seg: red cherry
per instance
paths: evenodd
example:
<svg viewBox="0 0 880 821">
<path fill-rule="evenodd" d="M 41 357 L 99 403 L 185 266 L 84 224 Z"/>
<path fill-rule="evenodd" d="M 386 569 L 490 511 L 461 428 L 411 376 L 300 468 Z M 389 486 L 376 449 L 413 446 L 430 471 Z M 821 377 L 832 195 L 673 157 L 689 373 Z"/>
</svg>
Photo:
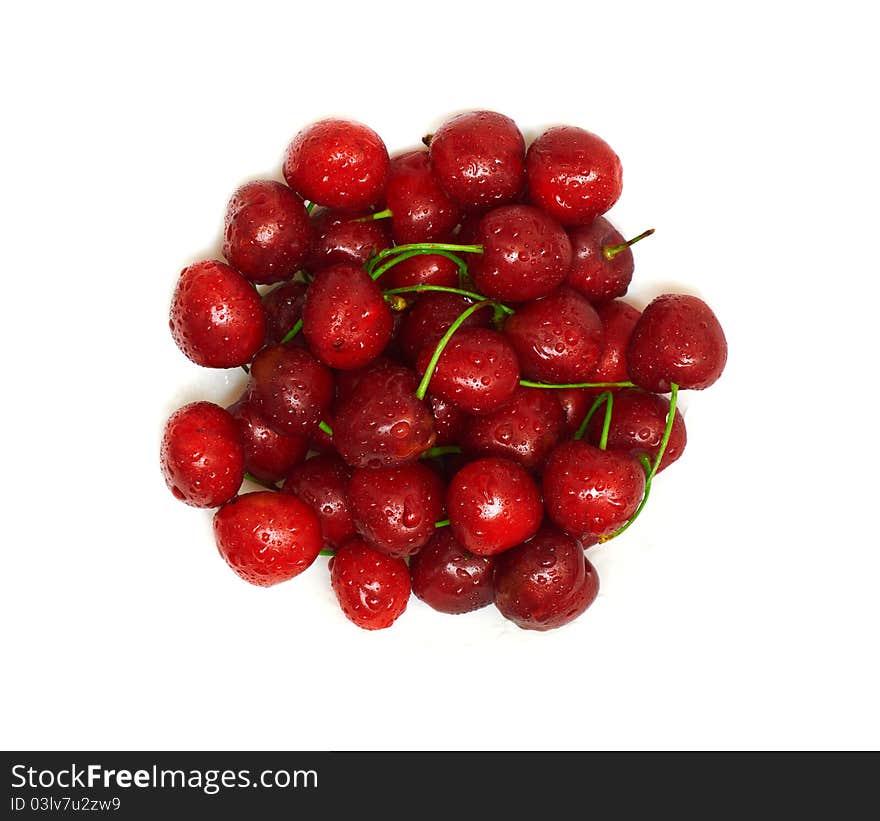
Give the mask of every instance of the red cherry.
<svg viewBox="0 0 880 821">
<path fill-rule="evenodd" d="M 242 495 L 218 510 L 214 517 L 213 527 L 218 550 L 229 565 L 241 578 L 255 585 L 266 587 L 294 578 L 310 566 L 318 556 L 321 548 L 321 532 L 318 518 L 308 505 L 293 496 L 270 491 L 264 491 Z"/>
<path fill-rule="evenodd" d="M 411 590 L 408 567 L 402 559 L 391 557 L 376 550 L 356 537 L 340 547 L 329 563 L 332 586 L 338 601 L 346 617 L 360 627 L 369 630 L 388 628 L 406 609 Z"/>
<path fill-rule="evenodd" d="M 523 302 L 547 295 L 562 283 L 571 263 L 571 246 L 568 236 L 556 221 L 536 208 L 525 205 L 512 205 L 494 209 L 481 219 L 477 232 L 477 242 L 483 246 L 483 253 L 471 255 L 470 272 L 479 292 L 495 299 Z"/>
<path fill-rule="evenodd" d="M 300 436 L 290 436 L 279 434 L 270 427 L 257 408 L 250 394 L 247 393 L 227 409 L 238 425 L 244 447 L 246 471 L 262 481 L 273 483 L 280 481 L 292 467 L 304 461 L 309 448 L 308 438 Z"/>
<path fill-rule="evenodd" d="M 556 389 L 552 391 L 563 411 L 564 421 L 560 438 L 572 436 L 579 428 L 594 400 L 594 391 L 590 389 Z M 604 389 L 597 389 L 598 393 Z"/>
<path fill-rule="evenodd" d="M 466 414 L 459 408 L 444 398 L 429 393 L 426 397 L 433 417 L 436 434 L 435 446 L 455 445 L 461 437 L 466 418 Z"/>
<path fill-rule="evenodd" d="M 248 279 L 257 283 L 273 283 L 291 278 L 306 260 L 311 245 L 312 227 L 303 201 L 287 186 L 275 181 L 255 181 L 243 185 L 233 195 L 226 210 L 223 254 L 232 266 Z"/>
<path fill-rule="evenodd" d="M 347 402 L 353 395 L 364 378 L 378 371 L 388 369 L 400 369 L 404 367 L 382 354 L 366 366 L 350 370 L 340 371 L 336 374 L 336 393 L 337 403 Z M 411 378 L 415 378 L 415 374 L 411 374 Z"/>
<path fill-rule="evenodd" d="M 400 557 L 410 556 L 422 548 L 430 539 L 443 512 L 444 487 L 438 476 L 424 464 L 413 462 L 405 465 L 375 469 L 357 469 L 353 471 L 349 488 L 355 525 L 359 533 L 370 545 L 383 552 Z"/>
<path fill-rule="evenodd" d="M 415 363 L 423 347 L 430 347 L 431 352 L 459 315 L 475 303 L 470 299 L 461 295 L 443 292 L 428 292 L 420 295 L 411 309 L 404 315 L 398 338 L 403 355 L 408 362 Z M 468 316 L 460 327 L 459 332 L 469 328 L 488 327 L 492 317 L 491 305 Z"/>
<path fill-rule="evenodd" d="M 225 410 L 209 402 L 195 402 L 178 409 L 166 422 L 160 450 L 161 467 L 167 485 L 176 498 L 194 507 L 206 508 L 217 507 L 235 496 L 243 481 L 245 466 L 245 454 L 239 430 L 234 420 Z"/>
<path fill-rule="evenodd" d="M 447 508 L 453 534 L 458 542 L 474 554 L 485 556 L 495 555 L 509 549 L 535 534 L 539 528 L 543 514 L 540 492 L 534 481 L 522 466 L 508 459 L 491 457 L 471 461 L 452 478 L 447 491 Z"/>
<path fill-rule="evenodd" d="M 530 146 L 526 159 L 529 200 L 564 225 L 588 224 L 611 208 L 619 197 L 622 189 L 622 167 L 619 159 L 609 145 L 596 135 L 577 127 L 559 126 L 548 129 Z"/>
<path fill-rule="evenodd" d="M 281 285 L 263 295 L 262 302 L 266 316 L 266 346 L 277 345 L 294 327 L 301 318 L 307 290 L 306 284 L 301 282 L 290 282 Z M 301 344 L 303 338 L 298 334 L 288 344 Z"/>
<path fill-rule="evenodd" d="M 553 396 L 551 391 L 519 387 L 507 405 L 491 414 L 468 417 L 464 425 L 460 440 L 465 452 L 474 454 L 506 457 L 514 460 L 531 470 L 539 468 L 548 454 L 558 442 L 564 422 L 563 411 L 557 399 Z"/>
<path fill-rule="evenodd" d="M 361 221 L 361 217 L 368 216 L 371 212 L 339 212 L 319 207 L 312 214 L 313 234 L 312 250 L 306 265 L 309 270 L 316 271 L 334 264 L 347 263 L 362 265 L 371 257 L 391 246 L 390 230 L 386 220 L 371 220 Z"/>
<path fill-rule="evenodd" d="M 356 535 L 348 489 L 350 470 L 337 455 L 329 453 L 315 456 L 289 470 L 281 492 L 292 494 L 310 506 L 320 521 L 324 547 L 334 549 Z"/>
<path fill-rule="evenodd" d="M 524 140 L 514 121 L 503 115 L 489 111 L 475 111 L 459 115 L 444 123 L 433 135 L 430 142 L 430 157 L 436 177 L 447 194 L 463 208 L 485 208 L 513 201 L 519 196 L 524 184 Z"/>
<path fill-rule="evenodd" d="M 437 530 L 427 545 L 411 558 L 409 565 L 411 576 L 413 593 L 431 607 L 440 612 L 451 614 L 461 614 L 479 609 L 492 603 L 494 599 L 494 558 L 473 555 L 458 543 L 447 526 Z"/>
<path fill-rule="evenodd" d="M 583 441 L 571 441 L 559 445 L 550 455 L 545 466 L 542 487 L 547 515 L 556 525 L 577 538 L 599 537 L 613 533 L 632 516 L 644 495 L 645 473 L 639 461 L 628 454 L 601 450 Z"/>
<path fill-rule="evenodd" d="M 523 374 L 529 379 L 552 383 L 576 383 L 589 381 L 603 350 L 604 332 L 601 320 L 595 310 L 586 299 L 573 290 L 563 287 L 543 298 L 520 307 L 505 323 L 504 334 L 515 349 Z"/>
<path fill-rule="evenodd" d="M 379 287 L 361 267 L 344 263 L 320 270 L 309 288 L 303 315 L 303 332 L 310 348 L 320 361 L 329 366 L 340 369 L 351 369 L 363 367 L 379 356 L 390 340 L 393 327 L 392 314 Z"/>
<path fill-rule="evenodd" d="M 500 332 L 482 328 L 470 328 L 456 330 L 442 352 L 430 380 L 430 390 L 468 413 L 475 414 L 491 413 L 506 404 L 513 396 L 519 384 L 520 370 L 514 349 Z M 435 349 L 426 344 L 419 355 L 417 365 L 419 373 L 425 373 Z"/>
<path fill-rule="evenodd" d="M 305 199 L 332 208 L 351 210 L 370 208 L 381 199 L 389 164 L 388 152 L 381 138 L 371 129 L 360 123 L 336 119 L 327 119 L 309 125 L 296 135 L 287 150 L 283 171 L 287 183 Z"/>
<path fill-rule="evenodd" d="M 646 307 L 633 331 L 627 354 L 629 374 L 632 381 L 649 391 L 666 393 L 674 382 L 681 388 L 700 390 L 709 387 L 720 377 L 727 360 L 727 342 L 719 321 L 707 304 L 697 297 L 681 294 L 666 294 L 656 298 Z"/>
<path fill-rule="evenodd" d="M 175 342 L 184 354 L 198 365 L 215 368 L 231 368 L 247 363 L 263 344 L 265 333 L 265 316 L 259 295 L 250 283 L 236 271 L 224 263 L 210 260 L 196 263 L 184 269 L 181 273 L 172 300 L 169 325 Z"/>
<path fill-rule="evenodd" d="M 591 224 L 570 229 L 569 234 L 573 252 L 572 263 L 565 282 L 593 303 L 597 304 L 626 295 L 635 269 L 631 247 L 625 246 L 626 240 L 604 217 L 598 217 Z M 609 259 L 606 254 L 617 248 L 621 248 Z"/>
<path fill-rule="evenodd" d="M 310 434 L 309 442 L 310 450 L 320 453 L 329 453 L 334 454 L 337 452 L 333 436 L 320 427 L 315 427 Z M 332 407 L 330 411 L 325 411 L 322 415 L 322 421 L 328 426 L 330 430 L 335 430 L 335 416 Z"/>
<path fill-rule="evenodd" d="M 261 350 L 252 363 L 250 376 L 250 389 L 255 403 L 264 419 L 275 430 L 286 435 L 307 436 L 314 430 L 333 401 L 334 385 L 332 373 L 303 348 L 290 348 L 283 345 Z"/>
<path fill-rule="evenodd" d="M 384 201 L 392 213 L 391 221 L 393 238 L 397 244 L 443 241 L 449 241 L 453 230 L 459 222 L 460 210 L 441 188 L 433 172 L 427 151 L 419 150 L 406 153 L 391 159 Z"/>
<path fill-rule="evenodd" d="M 601 320 L 604 331 L 604 344 L 600 358 L 588 381 L 597 382 L 623 382 L 629 379 L 626 353 L 633 330 L 641 314 L 638 310 L 627 303 L 619 300 L 602 303 L 596 310 Z M 595 390 L 601 392 L 604 388 Z"/>
<path fill-rule="evenodd" d="M 445 287 L 459 287 L 459 268 L 455 261 L 447 257 L 436 254 L 416 254 L 397 263 L 383 274 L 380 280 L 383 288 L 390 289 L 408 287 L 419 285 L 431 285 Z"/>
<path fill-rule="evenodd" d="M 583 613 L 597 597 L 599 586 L 598 575 L 576 540 L 552 527 L 545 526 L 535 537 L 507 552 L 497 560 L 495 578 L 495 603 L 501 613 L 522 628 L 542 631 L 557 628 L 570 622 Z"/>
</svg>

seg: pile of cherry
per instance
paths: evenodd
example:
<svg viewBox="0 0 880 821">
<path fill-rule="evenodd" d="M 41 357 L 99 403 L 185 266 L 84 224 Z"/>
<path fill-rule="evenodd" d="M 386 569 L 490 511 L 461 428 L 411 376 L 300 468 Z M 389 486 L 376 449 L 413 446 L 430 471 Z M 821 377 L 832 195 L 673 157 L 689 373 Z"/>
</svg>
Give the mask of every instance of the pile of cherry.
<svg viewBox="0 0 880 821">
<path fill-rule="evenodd" d="M 219 552 L 237 574 L 257 586 L 290 580 L 327 553 L 332 587 L 346 617 L 365 629 L 387 628 L 404 612 L 411 592 L 440 612 L 463 613 L 491 604 L 522 628 L 545 630 L 566 624 L 588 608 L 598 593 L 598 576 L 583 550 L 621 534 L 644 508 L 654 476 L 681 456 L 687 433 L 676 404 L 679 389 L 704 389 L 719 379 L 727 358 L 726 338 L 712 310 L 696 296 L 660 295 L 641 312 L 623 301 L 634 271 L 631 244 L 652 231 L 627 242 L 603 216 L 622 192 L 620 159 L 600 137 L 577 127 L 550 127 L 527 148 L 513 120 L 482 110 L 455 116 L 424 141 L 428 147 L 391 158 L 378 134 L 359 123 L 327 119 L 304 128 L 287 148 L 283 171 L 287 184 L 261 180 L 241 186 L 227 205 L 222 261 L 199 261 L 181 272 L 169 314 L 173 339 L 191 361 L 209 368 L 243 367 L 250 374 L 245 392 L 229 409 L 198 401 L 181 408 L 167 421 L 161 448 L 162 469 L 172 494 L 193 507 L 216 508 L 214 531 Z M 240 493 L 245 477 L 267 490 Z M 255 286 L 282 283 L 264 294 Z"/>
</svg>

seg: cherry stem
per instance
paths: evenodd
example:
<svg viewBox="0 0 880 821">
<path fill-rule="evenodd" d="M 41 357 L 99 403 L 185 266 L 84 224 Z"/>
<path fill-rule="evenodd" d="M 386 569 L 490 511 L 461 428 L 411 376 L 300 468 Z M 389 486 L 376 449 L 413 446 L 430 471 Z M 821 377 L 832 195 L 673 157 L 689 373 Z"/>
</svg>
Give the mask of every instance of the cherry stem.
<svg viewBox="0 0 880 821">
<path fill-rule="evenodd" d="M 646 473 L 645 488 L 642 499 L 632 517 L 622 526 L 611 534 L 599 537 L 599 543 L 602 544 L 620 535 L 628 529 L 638 517 L 644 508 L 646 504 L 650 494 L 653 477 L 650 462 L 645 455 L 640 455 L 639 459 Z"/>
<path fill-rule="evenodd" d="M 316 206 L 316 203 L 312 202 L 305 202 L 305 207 L 307 211 L 310 215 Z"/>
<path fill-rule="evenodd" d="M 483 245 L 466 245 L 450 243 L 418 243 L 406 244 L 384 249 L 367 262 L 367 270 L 370 274 L 380 262 L 388 257 L 402 253 L 417 250 L 421 250 L 426 253 L 432 253 L 438 251 L 447 251 L 465 253 L 483 253 Z"/>
<path fill-rule="evenodd" d="M 244 364 L 243 364 L 239 367 L 247 374 L 251 373 L 250 372 L 248 365 Z"/>
<path fill-rule="evenodd" d="M 303 324 L 302 318 L 300 318 L 295 324 L 291 330 L 280 340 L 279 344 L 284 344 L 294 338 L 301 329 Z"/>
<path fill-rule="evenodd" d="M 635 237 L 621 244 L 613 246 L 605 246 L 602 251 L 604 257 L 610 261 L 619 253 L 625 249 L 630 247 L 641 240 L 655 233 L 655 229 L 652 228 L 647 230 Z"/>
<path fill-rule="evenodd" d="M 335 555 L 335 551 L 330 549 L 323 549 L 319 551 L 319 555 L 324 556 L 333 556 Z"/>
<path fill-rule="evenodd" d="M 609 434 L 612 415 L 613 403 L 613 394 L 609 391 L 607 395 L 605 414 L 601 435 L 598 447 L 603 451 L 607 449 L 607 443 Z"/>
<path fill-rule="evenodd" d="M 595 382 L 573 383 L 559 384 L 535 382 L 526 380 L 520 380 L 520 385 L 527 387 L 543 389 L 568 389 L 591 388 L 619 388 L 635 387 L 634 383 L 629 381 L 619 382 Z"/>
<path fill-rule="evenodd" d="M 610 391 L 605 391 L 598 396 L 593 403 L 573 437 L 576 440 L 581 440 L 585 434 L 587 428 L 593 416 L 598 409 L 610 396 Z"/>
<path fill-rule="evenodd" d="M 326 434 L 331 437 L 334 435 L 331 427 L 324 421 L 320 421 L 318 426 L 320 430 L 321 430 Z"/>
<path fill-rule="evenodd" d="M 491 300 L 484 300 L 469 307 L 458 316 L 437 344 L 420 383 L 415 394 L 419 400 L 424 400 L 429 384 L 441 355 L 453 335 L 472 314 L 485 307 L 496 304 Z"/>
<path fill-rule="evenodd" d="M 378 220 L 392 217 L 393 215 L 392 210 L 387 208 L 383 210 L 354 220 L 354 222 L 366 222 L 374 220 Z"/>
<path fill-rule="evenodd" d="M 423 452 L 420 456 L 420 458 L 433 458 L 451 454 L 461 454 L 462 450 L 461 447 L 454 445 L 450 445 L 446 446 L 441 446 L 433 447 Z"/>
<path fill-rule="evenodd" d="M 385 290 L 384 295 L 394 295 L 406 293 L 441 292 L 458 294 L 475 300 L 485 301 L 485 297 L 478 293 L 462 289 L 444 286 L 430 285 L 417 285 Z M 496 302 L 492 302 L 496 307 L 503 312 L 509 315 L 513 314 L 514 310 L 507 306 Z"/>
<path fill-rule="evenodd" d="M 387 270 L 401 262 L 416 256 L 423 255 L 433 255 L 442 256 L 451 260 L 457 264 L 459 271 L 459 280 L 467 274 L 467 266 L 463 259 L 453 253 L 446 251 L 427 251 L 419 249 L 402 253 L 394 257 L 371 272 L 370 276 L 375 280 L 382 276 Z"/>
<path fill-rule="evenodd" d="M 435 528 L 439 528 L 447 526 L 449 526 L 451 523 L 449 519 L 445 519 L 447 520 L 443 520 L 436 522 L 435 523 Z"/>
</svg>

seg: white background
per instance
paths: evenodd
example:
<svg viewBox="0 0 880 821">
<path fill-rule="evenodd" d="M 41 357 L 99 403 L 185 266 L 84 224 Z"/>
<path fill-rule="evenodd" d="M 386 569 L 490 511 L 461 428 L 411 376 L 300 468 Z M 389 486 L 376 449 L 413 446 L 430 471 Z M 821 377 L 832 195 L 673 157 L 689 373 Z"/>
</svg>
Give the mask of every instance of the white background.
<svg viewBox="0 0 880 821">
<path fill-rule="evenodd" d="M 476 3 L 284 3 L 18 4 L 6 7 L 0 28 L 3 95 L 2 166 L 3 516 L 1 742 L 7 748 L 319 748 L 860 748 L 880 745 L 877 654 L 880 567 L 876 493 L 880 431 L 877 395 L 878 202 L 877 41 L 868 3 Z M 610 216 L 628 236 L 653 225 L 658 233 L 637 247 L 635 304 L 671 288 L 699 293 L 714 307 L 727 332 L 731 354 L 724 378 L 708 392 L 686 395 L 689 444 L 683 460 L 661 476 L 642 520 L 620 540 L 591 552 L 602 578 L 601 597 L 577 623 L 548 635 L 520 632 L 490 608 L 468 617 L 442 617 L 415 600 L 391 631 L 364 633 L 343 619 L 329 589 L 325 558 L 294 581 L 265 591 L 242 583 L 215 554 L 208 513 L 177 504 L 163 485 L 156 460 L 161 426 L 172 409 L 197 397 L 229 402 L 242 382 L 240 372 L 204 372 L 182 358 L 167 333 L 167 306 L 178 270 L 216 252 L 226 199 L 244 179 L 278 175 L 284 146 L 300 126 L 328 114 L 357 118 L 377 128 L 393 151 L 410 146 L 454 111 L 488 107 L 514 116 L 529 136 L 557 121 L 584 126 L 608 139 L 624 161 L 624 195 Z"/>
</svg>

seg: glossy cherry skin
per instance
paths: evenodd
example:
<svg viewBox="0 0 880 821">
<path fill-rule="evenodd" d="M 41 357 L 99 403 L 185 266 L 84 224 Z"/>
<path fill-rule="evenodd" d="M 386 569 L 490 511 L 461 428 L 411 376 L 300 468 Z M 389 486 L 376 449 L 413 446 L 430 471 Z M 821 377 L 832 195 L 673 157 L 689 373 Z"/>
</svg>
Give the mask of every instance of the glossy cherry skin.
<svg viewBox="0 0 880 821">
<path fill-rule="evenodd" d="M 408 287 L 416 285 L 432 285 L 446 287 L 459 287 L 459 271 L 457 263 L 449 258 L 436 254 L 417 254 L 401 261 L 383 273 L 380 280 L 381 286 L 385 289 Z"/>
<path fill-rule="evenodd" d="M 368 216 L 371 212 L 367 211 L 355 212 L 340 212 L 319 207 L 312 214 L 313 234 L 312 248 L 306 265 L 309 270 L 316 271 L 328 266 L 343 263 L 362 265 L 371 257 L 391 246 L 390 228 L 387 220 L 374 220 L 360 221 L 361 217 Z"/>
<path fill-rule="evenodd" d="M 444 398 L 429 393 L 426 398 L 432 414 L 436 433 L 435 446 L 458 444 L 467 418 L 466 414 L 459 408 Z"/>
<path fill-rule="evenodd" d="M 501 456 L 515 460 L 531 471 L 538 469 L 560 438 L 564 422 L 563 410 L 552 391 L 519 387 L 508 404 L 491 414 L 468 417 L 463 427 L 460 442 L 466 453 L 490 456 Z"/>
<path fill-rule="evenodd" d="M 428 544 L 412 557 L 409 564 L 413 594 L 437 611 L 450 614 L 460 614 L 470 612 L 491 604 L 494 599 L 494 585 L 493 580 L 495 560 L 491 557 L 477 556 L 469 552 L 456 541 L 449 527 L 438 528 Z"/>
<path fill-rule="evenodd" d="M 284 163 L 283 172 L 288 184 L 305 199 L 331 208 L 353 210 L 369 208 L 379 202 L 382 197 L 389 164 L 389 156 L 384 143 L 376 132 L 361 123 L 336 119 L 327 119 L 309 125 L 298 133 L 288 147 Z"/>
<path fill-rule="evenodd" d="M 571 266 L 567 274 L 566 283 L 596 305 L 625 295 L 632 280 L 634 269 L 633 251 L 630 247 L 623 248 L 610 259 L 605 256 L 605 250 L 626 243 L 625 238 L 604 217 L 598 217 L 590 225 L 574 227 L 568 231 L 573 251 Z"/>
<path fill-rule="evenodd" d="M 665 430 L 670 403 L 665 397 L 635 389 L 624 389 L 614 395 L 607 447 L 612 450 L 626 451 L 634 455 L 644 454 L 653 462 L 658 452 Z M 683 453 L 687 440 L 685 424 L 682 416 L 677 409 L 669 439 L 658 473 L 678 459 Z M 600 410 L 592 418 L 587 428 L 586 439 L 598 446 L 604 422 L 604 414 Z"/>
<path fill-rule="evenodd" d="M 345 543 L 329 561 L 332 587 L 345 616 L 359 627 L 369 630 L 388 628 L 405 611 L 411 591 L 410 577 L 408 567 L 402 559 L 393 557 L 376 550 L 360 539 L 354 538 Z"/>
<path fill-rule="evenodd" d="M 292 467 L 304 461 L 309 448 L 308 438 L 301 436 L 288 436 L 277 433 L 266 421 L 250 395 L 247 393 L 227 409 L 235 420 L 240 432 L 245 454 L 245 470 L 256 478 L 272 483 L 279 482 Z"/>
<path fill-rule="evenodd" d="M 644 495 L 645 473 L 639 461 L 629 454 L 612 451 L 603 451 L 579 439 L 561 444 L 549 455 L 543 475 L 542 488 L 547 515 L 556 525 L 577 538 L 591 539 L 611 534 L 625 523 L 634 513 Z"/>
<path fill-rule="evenodd" d="M 501 333 L 493 330 L 480 328 L 469 328 L 456 331 L 443 350 L 431 377 L 430 390 L 470 414 L 491 413 L 506 404 L 513 396 L 519 384 L 520 374 L 519 365 L 513 348 Z M 427 345 L 422 348 L 417 364 L 420 373 L 425 373 L 434 350 Z"/>
<path fill-rule="evenodd" d="M 262 296 L 262 302 L 266 316 L 266 346 L 277 345 L 294 327 L 301 318 L 307 290 L 306 284 L 302 282 L 289 282 L 276 287 Z M 297 344 L 301 344 L 302 340 L 301 334 L 297 334 L 289 344 L 297 340 Z"/>
<path fill-rule="evenodd" d="M 435 177 L 427 151 L 419 150 L 406 153 L 391 159 L 385 194 L 385 204 L 391 211 L 392 235 L 396 244 L 443 241 L 448 241 L 460 218 L 460 209 L 446 194 Z"/>
<path fill-rule="evenodd" d="M 451 479 L 447 492 L 447 509 L 452 531 L 457 541 L 474 554 L 484 556 L 496 555 L 529 538 L 537 532 L 543 516 L 540 491 L 528 472 L 519 464 L 509 459 L 490 457 L 471 461 Z"/>
<path fill-rule="evenodd" d="M 427 544 L 435 530 L 435 522 L 442 518 L 444 498 L 444 486 L 437 474 L 420 462 L 412 462 L 404 465 L 375 469 L 354 469 L 349 487 L 355 525 L 359 533 L 373 547 L 392 556 L 406 557 L 415 553 Z"/>
<path fill-rule="evenodd" d="M 563 225 L 583 225 L 588 224 L 611 208 L 620 196 L 622 189 L 622 168 L 619 158 L 605 141 L 585 129 L 569 126 L 559 126 L 548 129 L 531 144 L 526 159 L 529 201 L 542 209 Z"/>
<path fill-rule="evenodd" d="M 172 300 L 169 325 L 175 342 L 184 354 L 198 365 L 214 368 L 229 368 L 247 364 L 263 344 L 265 333 L 265 315 L 259 295 L 249 282 L 230 266 L 218 261 L 207 260 L 190 265 L 181 272 Z"/>
<path fill-rule="evenodd" d="M 339 264 L 321 270 L 310 285 L 303 313 L 303 333 L 312 352 L 324 364 L 337 369 L 352 369 L 364 367 L 379 356 L 391 338 L 393 323 L 392 313 L 378 285 L 361 267 L 348 264 Z"/>
<path fill-rule="evenodd" d="M 365 375 L 349 399 L 339 405 L 334 425 L 334 443 L 340 455 L 352 467 L 376 468 L 397 465 L 417 459 L 421 453 L 433 445 L 435 438 L 433 419 L 429 407 L 414 396 L 419 382 L 415 374 L 403 367 L 386 367 Z"/>
<path fill-rule="evenodd" d="M 291 469 L 285 479 L 282 492 L 292 494 L 310 506 L 320 521 L 323 543 L 326 548 L 334 549 L 356 535 L 348 489 L 351 469 L 335 454 L 328 453 L 315 456 Z"/>
<path fill-rule="evenodd" d="M 596 394 L 590 389 L 557 389 L 552 391 L 562 409 L 564 420 L 560 438 L 567 438 L 573 435 L 580 426 L 594 400 Z M 603 389 L 597 389 L 599 393 Z"/>
<path fill-rule="evenodd" d="M 703 390 L 715 383 L 723 371 L 727 360 L 727 342 L 719 321 L 707 304 L 697 297 L 683 294 L 665 294 L 656 298 L 646 307 L 633 331 L 627 352 L 628 368 L 631 380 L 646 390 L 663 393 L 670 391 L 672 382 L 683 389 Z"/>
<path fill-rule="evenodd" d="M 406 368 L 383 354 L 364 367 L 350 370 L 340 371 L 336 374 L 336 396 L 338 404 L 346 402 L 352 397 L 362 381 L 367 377 L 381 370 Z M 415 378 L 415 374 L 411 374 L 411 378 Z"/>
<path fill-rule="evenodd" d="M 166 421 L 160 451 L 160 462 L 165 482 L 175 497 L 193 507 L 206 508 L 217 507 L 235 497 L 243 480 L 245 468 L 245 453 L 239 430 L 233 418 L 223 408 L 208 402 L 194 402 L 179 409 Z"/>
<path fill-rule="evenodd" d="M 504 333 L 516 352 L 523 373 L 528 379 L 551 383 L 576 383 L 589 381 L 603 350 L 604 342 L 604 329 L 598 314 L 586 299 L 573 290 L 563 287 L 543 298 L 522 306 L 505 322 Z"/>
<path fill-rule="evenodd" d="M 415 363 L 424 346 L 432 350 L 460 314 L 473 305 L 474 301 L 460 295 L 442 292 L 428 292 L 420 295 L 413 306 L 405 313 L 399 332 L 398 339 L 403 355 L 408 362 Z M 471 314 L 460 327 L 458 333 L 469 328 L 487 328 L 492 318 L 492 307 L 488 306 Z"/>
<path fill-rule="evenodd" d="M 598 305 L 596 311 L 602 323 L 604 334 L 604 343 L 601 355 L 590 377 L 591 382 L 624 382 L 629 380 L 627 361 L 627 350 L 631 336 L 641 314 L 637 309 L 625 302 L 618 300 L 614 300 Z M 595 390 L 599 392 L 607 388 L 600 388 Z"/>
<path fill-rule="evenodd" d="M 334 381 L 331 371 L 303 348 L 277 346 L 263 349 L 254 360 L 251 368 L 249 388 L 254 402 L 267 423 L 275 430 L 286 435 L 308 436 L 318 425 L 334 399 Z"/>
<path fill-rule="evenodd" d="M 495 575 L 495 603 L 502 615 L 524 629 L 543 631 L 563 626 L 578 617 L 591 605 L 598 595 L 599 579 L 594 567 L 585 557 L 581 546 L 575 539 L 551 526 L 545 526 L 535 537 L 507 552 L 497 559 Z"/>
<path fill-rule="evenodd" d="M 504 115 L 489 111 L 473 111 L 453 117 L 434 132 L 430 142 L 430 157 L 436 177 L 447 194 L 464 209 L 487 208 L 513 201 L 518 197 L 524 186 L 524 163 L 525 149 L 523 137 L 514 121 Z"/>
<path fill-rule="evenodd" d="M 548 295 L 564 281 L 571 262 L 571 244 L 563 228 L 552 218 L 536 208 L 526 205 L 512 205 L 494 209 L 481 219 L 477 232 L 477 243 L 483 246 L 483 253 L 470 255 L 469 270 L 479 292 L 491 298 L 516 302 L 522 302 Z"/>
<path fill-rule="evenodd" d="M 308 213 L 301 198 L 288 187 L 276 181 L 253 181 L 238 188 L 230 200 L 226 210 L 223 254 L 232 266 L 252 282 L 266 284 L 290 279 L 304 263 L 310 251 L 312 228 Z"/>
<path fill-rule="evenodd" d="M 320 525 L 317 517 L 309 506 L 293 496 L 271 491 L 261 491 L 240 496 L 218 510 L 214 517 L 213 526 L 216 543 L 220 553 L 230 566 L 241 578 L 255 585 L 266 587 L 294 578 L 310 566 L 320 553 L 322 541 Z"/>
</svg>

